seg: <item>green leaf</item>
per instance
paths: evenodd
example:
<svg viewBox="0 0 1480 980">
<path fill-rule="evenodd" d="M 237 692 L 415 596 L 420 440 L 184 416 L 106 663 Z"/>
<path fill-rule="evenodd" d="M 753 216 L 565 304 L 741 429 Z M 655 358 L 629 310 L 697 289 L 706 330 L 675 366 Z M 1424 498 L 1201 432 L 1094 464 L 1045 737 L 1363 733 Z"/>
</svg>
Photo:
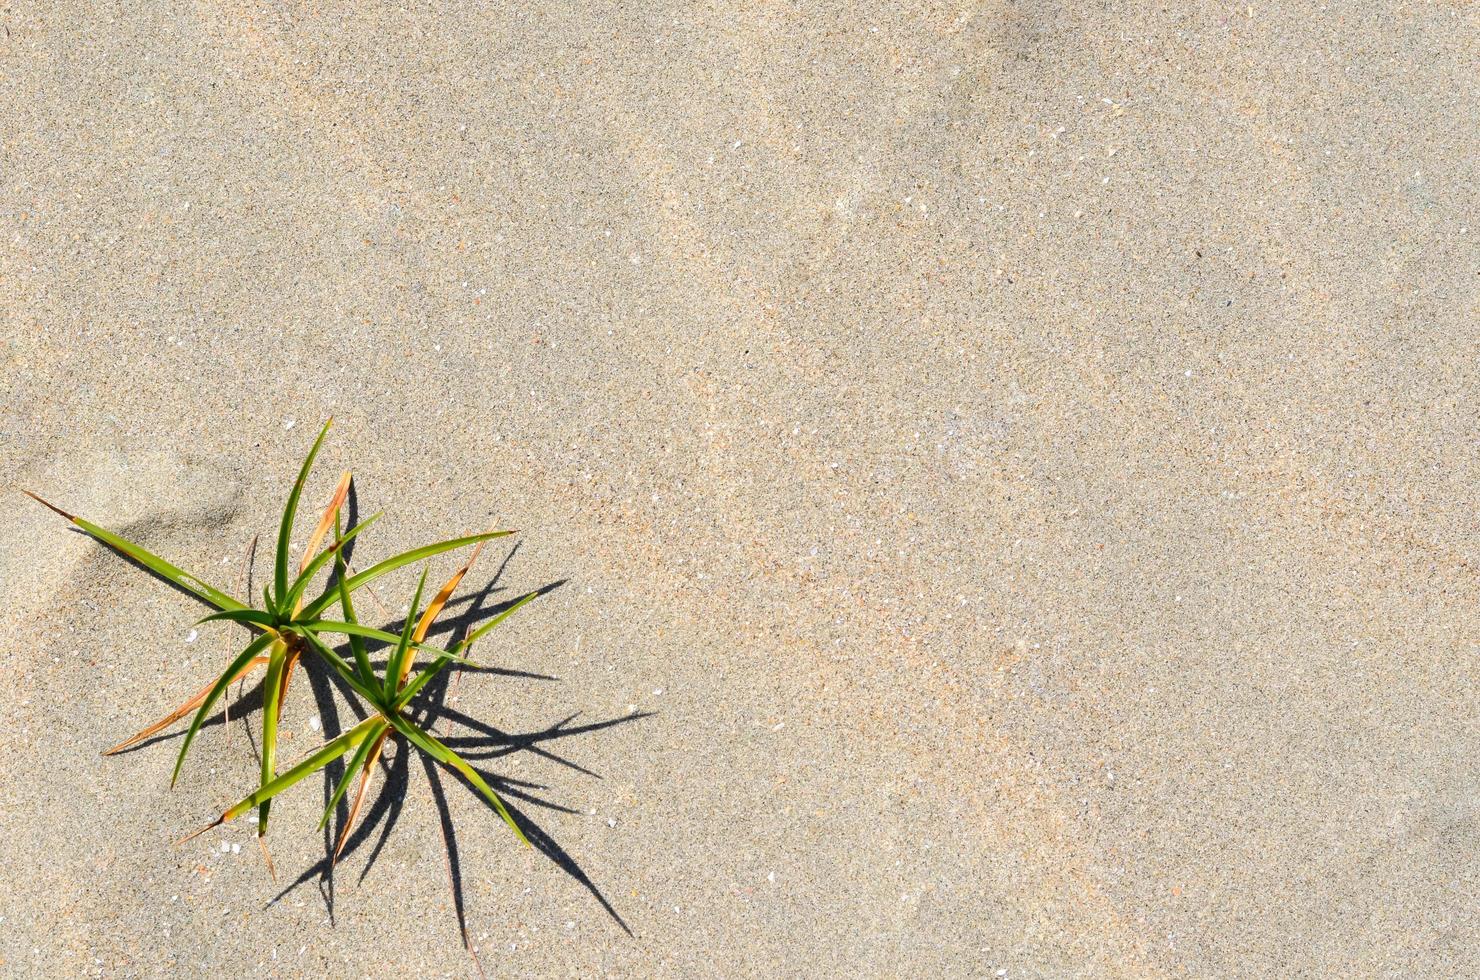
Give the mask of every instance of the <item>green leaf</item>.
<svg viewBox="0 0 1480 980">
<path fill-rule="evenodd" d="M 501 799 L 474 769 L 452 750 L 397 712 L 389 716 L 390 723 L 409 740 L 438 761 L 456 770 L 469 780 L 490 803 L 502 818 L 525 844 L 530 844 Z"/>
<path fill-rule="evenodd" d="M 444 541 L 414 549 L 387 559 L 349 578 L 345 585 L 352 592 L 387 573 L 428 557 L 471 544 L 517 533 L 510 530 L 483 533 Z M 326 591 L 306 607 L 302 614 L 304 618 L 315 617 L 336 598 Z"/>
<path fill-rule="evenodd" d="M 373 716 L 362 721 L 353 728 L 332 740 L 285 772 L 269 781 L 226 811 L 217 823 L 234 819 L 254 807 L 259 807 L 275 796 L 323 767 L 364 741 L 375 724 L 384 720 L 378 716 Z"/>
<path fill-rule="evenodd" d="M 543 590 L 536 590 L 517 599 L 505 610 L 474 630 L 459 648 L 466 651 L 480 638 L 508 618 L 516 611 L 524 605 L 541 595 Z"/>
<path fill-rule="evenodd" d="M 222 610 L 241 609 L 247 607 L 189 573 L 138 545 L 100 526 L 56 507 L 30 491 L 21 491 L 65 518 L 97 540 L 182 588 L 208 604 Z"/>
<path fill-rule="evenodd" d="M 353 624 L 358 624 L 349 591 L 346 585 L 347 567 L 343 557 L 342 549 L 335 549 L 335 580 L 345 619 Z M 360 637 L 354 634 L 346 634 L 361 677 L 365 684 L 373 686 L 375 681 L 373 669 Z M 342 526 L 336 513 L 336 537 L 342 537 Z"/>
<path fill-rule="evenodd" d="M 301 620 L 293 624 L 294 629 L 321 632 L 341 633 L 347 636 L 378 640 L 390 644 L 399 644 L 401 636 L 358 623 L 316 619 L 305 621 Z M 479 666 L 464 657 L 449 650 L 428 644 L 412 642 L 409 646 L 416 650 L 473 666 Z M 414 624 L 414 617 L 408 617 L 407 622 Z"/>
<path fill-rule="evenodd" d="M 264 700 L 262 725 L 261 764 L 261 783 L 265 785 L 276 776 L 275 760 L 282 691 L 282 680 L 288 654 L 285 646 L 277 645 L 270 652 L 270 658 L 264 683 Z M 265 836 L 268 819 L 270 804 L 264 802 L 258 813 L 258 837 Z"/>
<path fill-rule="evenodd" d="M 287 609 L 292 609 L 314 575 L 330 560 L 336 560 L 340 549 L 362 531 L 370 526 L 382 516 L 379 512 L 360 522 L 346 534 L 337 537 L 334 545 L 317 555 L 292 584 L 285 600 L 280 604 Z"/>
<path fill-rule="evenodd" d="M 275 591 L 280 605 L 291 608 L 282 602 L 288 591 L 288 572 L 289 544 L 295 515 L 303 487 L 313 462 L 332 423 L 332 416 L 322 428 L 301 468 L 297 479 L 288 497 L 279 531 L 274 570 Z"/>
<path fill-rule="evenodd" d="M 389 725 L 377 715 L 372 720 L 378 722 L 369 733 L 353 756 L 326 807 L 318 827 L 320 831 L 326 826 L 335 808 L 343 797 L 358 771 L 365 764 L 370 751 L 381 731 Z"/>
<path fill-rule="evenodd" d="M 393 706 L 398 711 L 405 707 L 420 689 L 441 671 L 449 663 L 459 658 L 455 656 L 439 657 L 439 658 L 411 679 L 396 697 Z M 518 609 L 543 593 L 537 589 L 517 599 L 509 607 L 473 632 L 466 640 L 453 646 L 458 651 L 470 649 L 472 643 L 509 617 Z"/>
<path fill-rule="evenodd" d="M 392 705 L 397 711 L 403 709 L 414 697 L 419 690 L 423 687 L 452 661 L 447 658 L 438 658 L 412 678 L 400 691 Z"/>
<path fill-rule="evenodd" d="M 214 621 L 231 621 L 246 625 L 258 626 L 264 629 L 275 629 L 277 622 L 276 618 L 270 613 L 264 611 L 251 609 L 233 609 L 210 614 L 196 621 L 196 625 Z"/>
<path fill-rule="evenodd" d="M 187 752 L 193 739 L 214 705 L 237 675 L 257 654 L 271 643 L 280 641 L 272 634 L 265 633 L 254 639 L 219 677 L 202 702 L 193 719 L 180 750 L 171 780 L 171 787 L 177 781 Z"/>
<path fill-rule="evenodd" d="M 387 665 L 383 688 L 386 700 L 390 701 L 395 695 L 401 673 L 401 669 L 411 645 L 411 639 L 420 610 L 420 602 L 427 576 L 428 570 L 424 568 L 404 622 L 402 634 L 398 639 L 396 648 Z"/>
</svg>

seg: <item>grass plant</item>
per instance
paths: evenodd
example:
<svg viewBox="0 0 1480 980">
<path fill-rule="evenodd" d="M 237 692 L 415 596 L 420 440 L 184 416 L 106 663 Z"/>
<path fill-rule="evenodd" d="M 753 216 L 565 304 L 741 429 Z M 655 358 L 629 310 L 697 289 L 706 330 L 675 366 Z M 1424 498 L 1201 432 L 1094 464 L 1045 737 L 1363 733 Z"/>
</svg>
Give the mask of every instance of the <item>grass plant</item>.
<svg viewBox="0 0 1480 980">
<path fill-rule="evenodd" d="M 426 634 L 487 541 L 516 533 L 501 529 L 444 540 L 396 554 L 355 573 L 346 565 L 346 546 L 378 519 L 378 513 L 345 531 L 341 513 L 351 485 L 350 473 L 343 473 L 294 569 L 290 543 L 304 486 L 333 419 L 319 432 L 288 495 L 279 526 L 270 583 L 264 587 L 260 605 L 234 597 L 120 535 L 23 490 L 93 538 L 214 609 L 198 623 L 225 622 L 245 627 L 252 637 L 210 683 L 164 717 L 106 751 L 105 755 L 120 753 L 192 714 L 174 765 L 170 786 L 175 785 L 196 735 L 232 683 L 261 666 L 266 670 L 260 733 L 261 772 L 258 786 L 204 830 L 257 809 L 259 839 L 266 834 L 272 798 L 346 754 L 355 752 L 326 808 L 322 828 L 358 774 L 359 788 L 333 857 L 337 860 L 365 795 L 372 769 L 387 738 L 396 735 L 468 781 L 526 845 L 528 841 L 501 798 L 466 761 L 410 718 L 406 707 L 424 685 L 451 663 L 471 664 L 466 655 L 475 642 L 539 593 L 529 593 L 445 649 L 426 643 Z M 278 728 L 287 689 L 300 658 L 309 653 L 321 659 L 364 703 L 368 717 L 279 774 L 277 770 Z M 475 551 L 422 610 L 420 602 L 428 572 L 424 570 L 400 634 L 367 626 L 355 614 L 353 595 L 390 572 L 469 545 Z M 390 654 L 380 673 L 375 672 L 365 641 L 384 643 Z M 346 638 L 353 664 L 337 652 L 334 637 Z M 418 657 L 430 661 L 412 675 Z M 332 543 L 320 550 L 332 530 Z M 343 618 L 332 618 L 336 606 Z"/>
</svg>

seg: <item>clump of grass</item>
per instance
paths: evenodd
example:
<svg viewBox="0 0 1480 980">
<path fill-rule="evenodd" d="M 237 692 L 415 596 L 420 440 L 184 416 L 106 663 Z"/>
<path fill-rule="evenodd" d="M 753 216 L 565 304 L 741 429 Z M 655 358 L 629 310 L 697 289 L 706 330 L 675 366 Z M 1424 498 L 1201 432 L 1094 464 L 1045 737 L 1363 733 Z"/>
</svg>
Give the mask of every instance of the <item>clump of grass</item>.
<svg viewBox="0 0 1480 980">
<path fill-rule="evenodd" d="M 426 634 L 486 542 L 516 532 L 497 530 L 445 540 L 396 554 L 355 573 L 346 565 L 345 547 L 379 518 L 378 513 L 345 531 L 340 513 L 350 488 L 350 473 L 343 474 L 314 531 L 295 572 L 290 574 L 290 541 L 303 488 L 332 420 L 318 434 L 289 494 L 279 528 L 271 583 L 264 588 L 260 606 L 236 599 L 124 537 L 24 491 L 92 537 L 215 609 L 198 622 L 226 621 L 246 627 L 254 636 L 212 682 L 168 715 L 103 753 L 113 754 L 133 746 L 194 712 L 176 759 L 170 785 L 175 785 L 194 738 L 231 683 L 258 667 L 266 667 L 261 734 L 261 774 L 258 787 L 204 829 L 258 809 L 258 839 L 266 834 L 271 803 L 275 796 L 353 750 L 354 754 L 325 811 L 322 829 L 358 773 L 361 783 L 333 857 L 337 862 L 367 788 L 371 770 L 387 738 L 395 734 L 467 780 L 527 845 L 526 837 L 500 797 L 466 761 L 406 715 L 406 707 L 426 683 L 452 663 L 471 664 L 466 655 L 476 641 L 539 593 L 529 593 L 446 649 L 425 643 Z M 276 768 L 278 726 L 287 689 L 299 659 L 310 651 L 325 662 L 365 704 L 369 716 L 280 774 Z M 424 569 L 400 635 L 363 625 L 355 614 L 352 595 L 388 573 L 467 545 L 474 548 L 472 556 L 443 586 L 423 611 L 420 604 L 427 574 Z M 365 649 L 366 639 L 389 644 L 392 653 L 378 676 Z M 326 637 L 345 636 L 355 663 L 347 663 Z M 431 656 L 431 662 L 411 675 L 417 653 Z M 333 543 L 319 551 L 332 529 Z M 343 619 L 329 618 L 337 604 Z M 321 573 L 326 577 L 312 590 Z"/>
</svg>

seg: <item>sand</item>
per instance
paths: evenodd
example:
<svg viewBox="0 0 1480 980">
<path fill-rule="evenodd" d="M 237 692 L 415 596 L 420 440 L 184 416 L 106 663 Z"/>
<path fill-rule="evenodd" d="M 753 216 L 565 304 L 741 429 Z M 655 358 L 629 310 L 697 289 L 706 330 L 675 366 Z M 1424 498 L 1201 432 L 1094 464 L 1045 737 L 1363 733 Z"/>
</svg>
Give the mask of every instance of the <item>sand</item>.
<svg viewBox="0 0 1480 980">
<path fill-rule="evenodd" d="M 488 661 L 560 681 L 465 676 L 451 706 L 496 728 L 486 767 L 572 812 L 524 807 L 569 861 L 524 849 L 463 786 L 442 781 L 457 837 L 467 928 L 490 976 L 1452 976 L 1480 974 L 1480 667 L 1475 94 L 1477 7 L 1458 3 L 1340 4 L 622 5 L 199 3 L 12 3 L 0 16 L 1 579 L 5 598 L 0 646 L 0 973 L 9 976 L 466 976 L 432 782 L 413 759 L 325 893 L 318 780 L 280 798 L 269 839 L 281 880 L 270 879 L 247 820 L 174 845 L 254 784 L 254 752 L 239 721 L 207 730 L 172 793 L 173 739 L 106 760 L 98 752 L 163 713 L 219 670 L 241 636 L 117 559 L 12 490 L 28 486 L 235 589 L 252 536 L 268 536 L 316 426 L 337 419 L 307 495 L 321 504 L 342 468 L 354 469 L 363 510 L 388 512 L 363 544 L 366 557 L 499 522 L 522 532 L 490 599 L 568 580 L 490 636 Z M 296 759 L 351 717 L 311 670 L 287 704 L 283 756 Z M 409 571 L 380 590 L 392 622 L 414 583 Z M 468 584 L 491 583 L 508 548 L 486 554 Z"/>
</svg>

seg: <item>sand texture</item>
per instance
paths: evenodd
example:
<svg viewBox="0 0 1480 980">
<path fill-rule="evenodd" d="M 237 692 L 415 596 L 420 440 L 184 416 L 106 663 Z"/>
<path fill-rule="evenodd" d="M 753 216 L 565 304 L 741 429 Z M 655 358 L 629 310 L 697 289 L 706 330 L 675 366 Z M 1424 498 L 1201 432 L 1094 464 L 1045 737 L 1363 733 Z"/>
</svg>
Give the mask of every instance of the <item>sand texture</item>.
<svg viewBox="0 0 1480 980">
<path fill-rule="evenodd" d="M 466 925 L 490 976 L 871 977 L 1480 976 L 1480 358 L 1475 207 L 1480 6 L 1457 2 L 1340 3 L 618 4 L 12 0 L 0 14 L 0 686 L 0 976 L 476 976 L 457 929 L 439 813 L 454 817 Z M 176 737 L 106 760 L 98 752 L 162 714 L 221 670 L 244 635 L 99 547 L 14 490 L 27 486 L 236 590 L 252 536 L 268 541 L 307 444 L 331 413 L 336 421 L 306 496 L 315 510 L 351 467 L 362 513 L 387 512 L 361 543 L 365 559 L 495 523 L 521 529 L 518 551 L 490 547 L 466 584 L 490 604 L 565 579 L 489 637 L 484 659 L 559 682 L 466 674 L 444 694 L 444 732 L 482 746 L 480 765 L 570 812 L 519 803 L 548 845 L 526 850 L 465 787 L 393 752 L 383 795 L 327 892 L 319 778 L 281 797 L 272 814 L 273 883 L 246 819 L 174 845 L 256 784 L 251 684 L 229 723 L 208 726 L 171 793 Z M 354 717 L 312 663 L 286 705 L 282 759 L 295 760 Z M 408 569 L 375 588 L 394 624 L 416 580 Z"/>
</svg>

